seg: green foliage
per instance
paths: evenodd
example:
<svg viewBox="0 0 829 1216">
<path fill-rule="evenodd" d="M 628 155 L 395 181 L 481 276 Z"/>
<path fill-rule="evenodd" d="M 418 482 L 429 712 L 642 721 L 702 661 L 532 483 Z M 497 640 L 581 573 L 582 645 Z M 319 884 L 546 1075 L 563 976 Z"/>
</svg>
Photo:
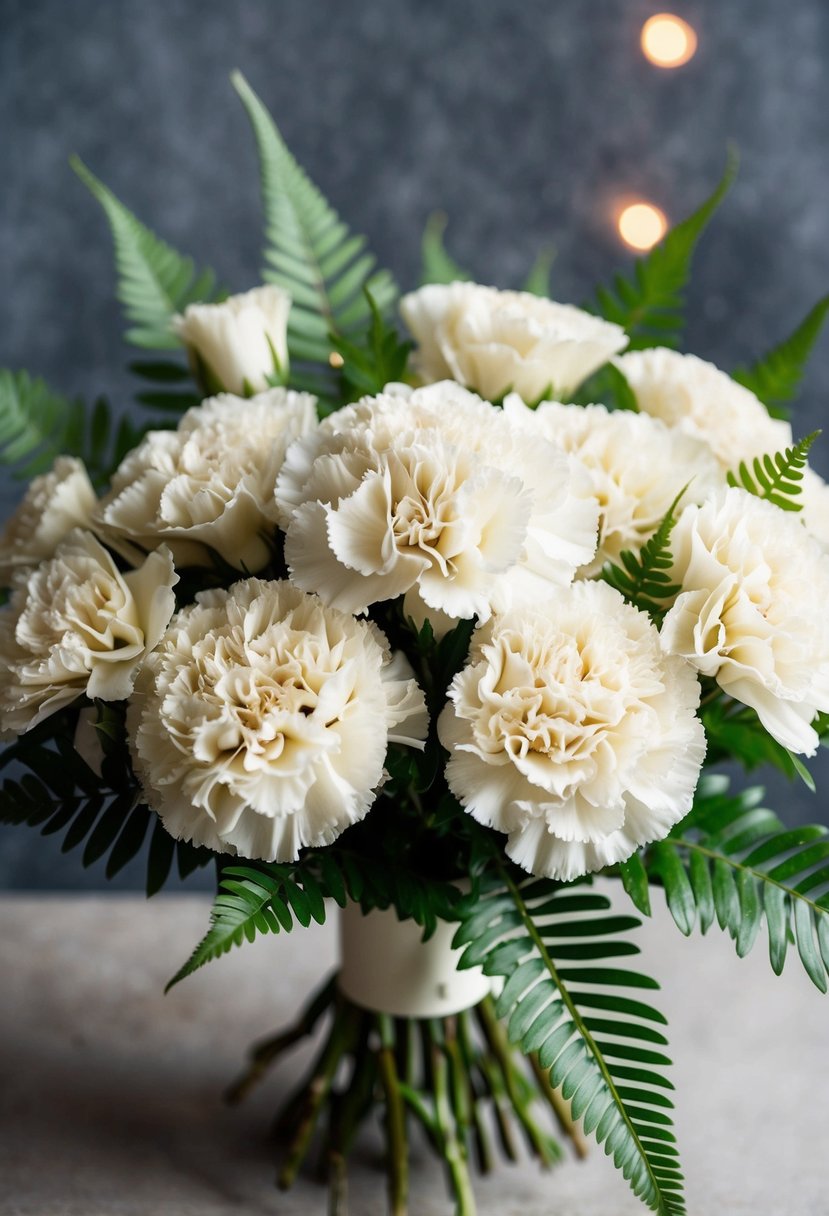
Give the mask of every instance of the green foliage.
<svg viewBox="0 0 829 1216">
<path fill-rule="evenodd" d="M 434 212 L 429 216 L 422 239 L 421 250 L 422 261 L 420 281 L 421 285 L 436 284 L 448 284 L 454 281 L 466 281 L 470 278 L 469 274 L 458 265 L 446 250 L 444 244 L 444 234 L 448 223 L 447 216 L 441 212 Z"/>
<path fill-rule="evenodd" d="M 671 582 L 669 572 L 673 563 L 670 546 L 671 535 L 677 519 L 676 508 L 687 486 L 675 499 L 655 533 L 645 544 L 638 554 L 629 550 L 622 551 L 619 565 L 609 562 L 605 564 L 602 574 L 603 579 L 621 593 L 628 602 L 645 611 L 658 621 L 666 610 L 667 601 L 676 596 L 682 588 Z"/>
<path fill-rule="evenodd" d="M 94 176 L 78 157 L 72 157 L 71 164 L 75 171 L 103 207 L 112 231 L 118 277 L 118 296 L 131 327 L 125 334 L 126 340 L 136 346 L 158 350 L 177 349 L 181 344 L 169 326 L 172 316 L 194 301 L 215 301 L 225 294 L 217 289 L 214 274 L 209 270 L 197 271 L 191 259 L 183 257 L 158 238 L 133 215 L 100 180 Z"/>
<path fill-rule="evenodd" d="M 609 900 L 580 884 L 561 885 L 545 879 L 520 881 L 498 860 L 495 872 L 457 910 L 461 923 L 454 942 L 464 949 L 460 967 L 482 966 L 485 974 L 505 980 L 496 1008 L 511 1041 L 549 1070 L 551 1083 L 571 1101 L 573 1118 L 582 1118 L 586 1134 L 594 1133 L 642 1201 L 664 1216 L 678 1216 L 685 1211 L 667 1089 L 674 1088 L 663 1073 L 670 1061 L 662 1052 L 668 1041 L 658 1026 L 666 1024 L 663 1014 L 625 992 L 658 988 L 656 981 L 616 964 L 639 951 L 626 935 L 641 922 L 635 917 L 608 915 Z"/>
<path fill-rule="evenodd" d="M 638 406 L 635 395 L 622 371 L 612 363 L 607 363 L 590 376 L 569 399 L 574 404 L 585 405 L 600 403 L 612 410 L 627 410 L 638 413 Z"/>
<path fill-rule="evenodd" d="M 360 344 L 332 335 L 332 345 L 343 361 L 340 372 L 347 400 L 354 401 L 365 395 L 375 395 L 381 392 L 386 384 L 403 380 L 412 343 L 401 341 L 396 330 L 385 321 L 370 292 L 365 289 L 371 311 L 371 323 L 367 334 Z"/>
<path fill-rule="evenodd" d="M 365 237 L 353 235 L 292 156 L 269 112 L 238 71 L 231 78 L 251 121 L 259 152 L 262 194 L 266 225 L 265 278 L 289 291 L 293 300 L 288 322 L 288 341 L 292 364 L 288 383 L 325 397 L 331 386 L 329 359 L 332 349 L 331 334 L 352 341 L 372 323 L 372 310 L 364 293 L 367 288 L 379 312 L 387 313 L 398 294 L 390 273 L 376 270 L 376 259 L 365 251 Z M 294 361 L 312 365 L 308 370 L 296 369 Z"/>
<path fill-rule="evenodd" d="M 532 266 L 524 283 L 522 290 L 541 297 L 550 297 L 550 271 L 556 256 L 556 249 L 552 246 L 548 246 L 540 252 Z"/>
<path fill-rule="evenodd" d="M 91 408 L 79 399 L 70 400 L 55 393 L 40 379 L 33 379 L 26 373 L 0 370 L 0 464 L 11 465 L 15 476 L 28 479 L 49 469 L 57 457 L 64 454 L 78 457 L 83 460 L 96 487 L 101 489 L 121 460 L 139 441 L 146 427 L 138 427 L 127 417 L 116 420 L 106 399 L 100 397 Z"/>
<path fill-rule="evenodd" d="M 737 474 L 729 471 L 727 476 L 730 486 L 740 486 L 753 495 L 767 500 L 784 510 L 799 511 L 803 507 L 795 499 L 802 491 L 802 482 L 810 448 L 820 433 L 816 430 L 793 446 L 781 452 L 755 457 L 752 463 L 753 473 L 749 469 L 745 461 L 740 463 Z"/>
<path fill-rule="evenodd" d="M 20 737 L 0 754 L 0 770 L 11 769 L 15 776 L 5 776 L 0 785 L 0 824 L 39 827 L 42 835 L 63 833 L 61 851 L 66 853 L 83 845 L 82 862 L 84 868 L 105 859 L 105 877 L 112 878 L 140 852 L 149 830 L 153 828 L 148 862 L 147 895 L 155 894 L 165 883 L 175 858 L 182 877 L 213 859 L 209 851 L 175 841 L 141 800 L 141 793 L 131 771 L 118 715 L 101 708 L 98 726 L 104 753 L 100 777 L 74 749 L 75 710 L 64 711 L 55 719 L 51 718 Z"/>
<path fill-rule="evenodd" d="M 700 715 L 704 724 L 708 741 L 707 762 L 711 764 L 732 759 L 741 763 L 749 771 L 763 764 L 771 764 L 791 779 L 799 777 L 814 793 L 815 787 L 813 778 L 801 759 L 787 749 L 769 734 L 761 722 L 755 710 L 723 696 L 719 696 L 703 706 Z"/>
<path fill-rule="evenodd" d="M 692 810 L 667 839 L 646 849 L 638 867 L 636 883 L 624 884 L 635 905 L 647 914 L 647 885 L 641 875 L 663 887 L 671 914 L 683 934 L 690 934 L 697 923 L 704 934 L 715 921 L 731 935 L 740 958 L 748 953 L 756 941 L 762 920 L 766 923 L 771 965 L 777 975 L 782 972 L 789 943 L 794 943 L 808 976 L 821 991 L 826 992 L 829 967 L 829 830 L 820 824 L 787 828 L 776 814 L 762 805 L 764 791 L 758 787 L 730 794 L 727 777 L 709 776 L 702 781 Z"/>
<path fill-rule="evenodd" d="M 292 931 L 295 922 L 306 928 L 314 920 L 321 924 L 326 918 L 325 898 L 331 898 L 342 908 L 349 899 L 358 902 L 366 913 L 375 908 L 395 908 L 400 919 L 413 919 L 424 928 L 424 938 L 432 935 L 439 919 L 451 919 L 460 893 L 451 884 L 419 877 L 407 866 L 396 866 L 387 860 L 375 860 L 362 854 L 331 848 L 307 851 L 297 863 L 254 863 L 225 867 L 211 913 L 209 930 L 187 961 L 168 984 L 168 990 L 200 967 L 261 934 Z"/>
<path fill-rule="evenodd" d="M 657 345 L 677 347 L 684 326 L 685 290 L 689 277 L 692 258 L 698 241 L 729 189 L 736 173 L 736 155 L 731 150 L 723 177 L 713 194 L 690 216 L 667 232 L 666 237 L 645 256 L 637 260 L 631 278 L 616 274 L 611 286 L 598 289 L 596 304 L 592 310 L 607 320 L 622 326 L 630 336 L 629 349 L 639 349 Z"/>
<path fill-rule="evenodd" d="M 812 348 L 823 327 L 829 308 L 829 294 L 814 306 L 793 333 L 759 360 L 745 368 L 739 368 L 734 371 L 733 378 L 754 393 L 769 409 L 771 414 L 786 417 L 786 411 L 781 407 L 796 395 Z"/>
<path fill-rule="evenodd" d="M 70 400 L 52 391 L 42 379 L 33 379 L 25 372 L 0 371 L 0 463 L 14 468 L 15 475 L 27 479 L 49 468 L 57 455 L 70 450 L 69 435 L 76 430 L 79 418 L 83 416 L 83 404 L 76 400 Z"/>
</svg>

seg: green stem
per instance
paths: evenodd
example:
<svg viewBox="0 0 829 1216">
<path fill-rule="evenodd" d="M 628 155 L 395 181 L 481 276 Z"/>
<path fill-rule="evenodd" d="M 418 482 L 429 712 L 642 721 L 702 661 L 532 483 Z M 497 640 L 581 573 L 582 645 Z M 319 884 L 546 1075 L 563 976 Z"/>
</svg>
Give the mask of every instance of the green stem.
<svg viewBox="0 0 829 1216">
<path fill-rule="evenodd" d="M 471 1182 L 466 1162 L 466 1152 L 458 1137 L 449 1095 L 448 1062 L 444 1047 L 441 1023 L 435 1019 L 429 1021 L 429 1031 L 431 1042 L 432 1073 L 434 1089 L 435 1116 L 442 1140 L 444 1157 L 449 1171 L 456 1203 L 456 1216 L 475 1216 L 476 1208 Z"/>
<path fill-rule="evenodd" d="M 487 997 L 475 1008 L 484 1036 L 490 1047 L 503 1077 L 507 1094 L 525 1134 L 531 1152 L 535 1154 L 546 1169 L 560 1158 L 561 1152 L 557 1144 L 539 1128 L 529 1109 L 529 1103 L 521 1088 L 506 1035 L 495 1013 L 492 998 Z"/>
<path fill-rule="evenodd" d="M 473 1079 L 475 1071 L 480 1071 L 479 1061 L 472 1040 L 469 1010 L 464 1010 L 457 1016 L 458 1034 L 458 1043 L 462 1058 L 464 1071 L 468 1087 L 477 1167 L 481 1174 L 488 1174 L 493 1169 L 493 1159 L 491 1143 L 475 1089 Z"/>
<path fill-rule="evenodd" d="M 303 1087 L 305 1095 L 299 1110 L 297 1130 L 277 1180 L 279 1188 L 285 1190 L 291 1187 L 307 1152 L 322 1105 L 330 1091 L 337 1068 L 345 1052 L 349 1050 L 356 1036 L 359 1012 L 353 1005 L 337 1006 L 330 1035 L 315 1064 L 308 1083 Z"/>
<path fill-rule="evenodd" d="M 389 1015 L 378 1014 L 378 1022 L 381 1044 L 379 1051 L 379 1070 L 384 1092 L 387 1112 L 387 1126 L 390 1216 L 406 1216 L 407 1210 L 408 1176 L 408 1147 L 406 1134 L 404 1106 L 399 1087 L 398 1072 L 395 1060 L 395 1037 L 393 1020 Z"/>
<path fill-rule="evenodd" d="M 296 1022 L 284 1031 L 254 1046 L 250 1053 L 250 1063 L 248 1068 L 225 1092 L 225 1101 L 234 1105 L 242 1101 L 254 1086 L 261 1081 L 267 1071 L 279 1056 L 303 1038 L 311 1034 L 323 1013 L 333 1004 L 335 997 L 335 977 L 331 977 L 313 996 Z"/>
</svg>

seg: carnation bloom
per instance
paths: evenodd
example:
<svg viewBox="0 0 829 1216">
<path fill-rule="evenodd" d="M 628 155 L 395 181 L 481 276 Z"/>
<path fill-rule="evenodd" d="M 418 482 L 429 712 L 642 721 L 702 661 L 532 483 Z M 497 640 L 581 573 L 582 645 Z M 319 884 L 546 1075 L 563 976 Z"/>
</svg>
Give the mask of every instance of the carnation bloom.
<svg viewBox="0 0 829 1216">
<path fill-rule="evenodd" d="M 472 283 L 456 282 L 446 285 L 426 285 L 401 300 L 402 317 L 418 343 L 414 366 L 426 383 L 451 378 L 495 402 L 512 389 L 530 403 L 544 396 L 565 396 L 627 344 L 625 330 L 570 305 L 556 303 L 525 292 L 505 291 Z"/>
<path fill-rule="evenodd" d="M 255 571 L 266 565 L 271 555 L 270 539 L 278 521 L 273 489 L 288 446 L 296 438 L 316 428 L 315 397 L 277 387 L 247 400 L 223 393 L 186 412 L 176 431 L 151 431 L 124 460 L 113 477 L 111 489 L 100 505 L 95 519 L 109 543 L 129 557 L 166 542 L 179 565 L 210 565 L 210 548 L 235 569 Z"/>
<path fill-rule="evenodd" d="M 509 417 L 534 427 L 573 456 L 588 470 L 593 495 L 599 502 L 599 543 L 595 558 L 580 571 L 586 578 L 598 574 L 606 560 L 618 561 L 622 550 L 637 551 L 657 529 L 680 491 L 687 486 L 681 501 L 703 501 L 713 490 L 725 484 L 725 478 L 708 446 L 650 416 L 625 410 L 611 412 L 601 405 L 576 406 L 544 401 L 536 410 L 529 410 L 515 395 L 508 397 L 504 407 Z"/>
<path fill-rule="evenodd" d="M 801 485 L 801 494 L 795 501 L 802 507 L 800 517 L 807 530 L 820 544 L 825 551 L 829 552 L 829 486 L 812 468 L 806 467 Z"/>
<path fill-rule="evenodd" d="M 780 743 L 794 752 L 814 754 L 819 739 L 811 724 L 818 711 L 829 711 L 829 560 L 795 515 L 736 488 L 728 488 L 701 506 L 689 506 L 683 512 L 672 534 L 673 567 L 670 578 L 683 589 L 663 621 L 662 636 L 665 651 L 682 656 L 702 674 L 713 678 L 734 699 L 754 708 L 767 731 Z"/>
<path fill-rule="evenodd" d="M 417 597 L 427 609 L 452 619 L 488 616 L 493 607 L 545 593 L 551 585 L 569 584 L 576 568 L 593 558 L 598 512 L 584 471 L 574 467 L 564 453 L 529 429 L 513 425 L 500 410 L 453 383 L 445 382 L 409 393 L 388 393 L 339 411 L 289 451 L 276 490 L 287 531 L 285 552 L 293 582 L 344 611 L 363 612 L 373 603 L 408 593 L 413 617 L 418 617 Z"/>
<path fill-rule="evenodd" d="M 248 579 L 227 589 L 202 593 L 195 604 L 178 612 L 157 651 L 150 658 L 127 715 L 135 766 L 148 799 L 172 835 L 226 853 L 270 861 L 293 861 L 301 847 L 327 845 L 366 814 L 384 777 L 384 761 L 390 740 L 417 746 L 426 734 L 427 720 L 424 698 L 402 656 L 391 656 L 384 635 L 374 626 L 328 608 L 287 583 Z"/>
<path fill-rule="evenodd" d="M 272 375 L 284 375 L 288 364 L 287 321 L 291 303 L 289 294 L 277 286 L 267 285 L 231 297 L 218 304 L 193 303 L 173 319 L 173 330 L 188 348 L 199 378 L 218 388 L 239 395 L 255 393 L 267 389 Z M 200 375 L 205 367 L 208 375 Z"/>
<path fill-rule="evenodd" d="M 791 430 L 787 423 L 771 418 L 762 402 L 752 393 L 714 365 L 689 354 L 685 355 L 665 348 L 655 348 L 623 354 L 616 361 L 632 389 L 640 411 L 659 418 L 709 446 L 725 470 L 736 468 L 742 460 L 750 460 L 756 455 L 783 450 L 792 444 Z"/>
<path fill-rule="evenodd" d="M 0 731 L 22 733 L 85 693 L 90 698 L 111 701 L 123 700 L 131 693 L 139 664 L 162 636 L 176 605 L 172 588 L 178 581 L 168 549 L 151 554 L 138 569 L 122 575 L 110 555 L 89 532 L 75 530 L 59 546 L 54 557 L 31 572 L 23 570 L 16 575 L 11 603 L 0 615 Z"/>
<path fill-rule="evenodd" d="M 87 527 L 96 502 L 96 496 L 83 461 L 62 455 L 54 463 L 50 471 L 34 478 L 18 508 L 7 524 L 0 543 L 0 582 L 7 582 L 12 572 L 20 566 L 33 566 L 53 556 L 57 546 L 71 530 L 77 527 Z"/>
<path fill-rule="evenodd" d="M 445 776 L 453 793 L 475 820 L 508 834 L 507 854 L 527 871 L 565 881 L 625 859 L 643 844 L 662 838 L 688 812 L 706 749 L 703 728 L 695 713 L 700 695 L 695 673 L 681 660 L 662 654 L 658 632 L 644 613 L 626 603 L 618 592 L 602 582 L 581 582 L 552 594 L 540 606 L 499 615 L 475 631 L 467 664 L 454 680 L 438 724 L 439 738 L 449 753 Z"/>
</svg>

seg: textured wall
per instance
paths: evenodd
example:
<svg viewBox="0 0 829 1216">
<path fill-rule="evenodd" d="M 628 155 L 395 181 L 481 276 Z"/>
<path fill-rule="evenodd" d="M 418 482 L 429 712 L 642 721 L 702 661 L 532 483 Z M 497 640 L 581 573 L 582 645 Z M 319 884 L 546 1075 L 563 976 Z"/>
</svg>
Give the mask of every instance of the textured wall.
<svg viewBox="0 0 829 1216">
<path fill-rule="evenodd" d="M 125 202 L 172 244 L 213 265 L 232 288 L 244 289 L 259 278 L 260 217 L 252 142 L 227 76 L 238 65 L 269 104 L 300 161 L 406 285 L 416 278 L 420 235 L 427 212 L 438 206 L 450 215 L 449 243 L 455 256 L 481 280 L 515 286 L 543 244 L 556 244 L 555 294 L 577 302 L 624 260 L 608 218 L 618 194 L 643 194 L 678 219 L 708 193 L 722 170 L 727 139 L 737 140 L 742 156 L 741 178 L 700 252 L 690 296 L 689 348 L 727 367 L 761 352 L 780 337 L 829 286 L 829 128 L 829 7 L 824 0 L 683 0 L 674 5 L 699 31 L 700 51 L 688 67 L 668 73 L 647 65 L 637 48 L 641 21 L 662 6 L 642 0 L 465 0 L 305 0 L 303 4 L 247 0 L 221 4 L 190 0 L 0 0 L 0 275 L 0 365 L 37 371 L 65 391 L 129 401 L 108 237 L 101 214 L 66 166 L 68 153 L 76 150 Z M 26 829 L 0 831 L 0 884 L 66 886 L 99 881 Z M 797 433 L 825 422 L 829 340 L 816 352 L 794 423 Z M 821 816 L 813 797 L 775 783 L 778 804 L 794 818 Z M 816 461 L 829 474 L 829 440 Z M 140 880 L 140 864 L 124 880 Z"/>
</svg>

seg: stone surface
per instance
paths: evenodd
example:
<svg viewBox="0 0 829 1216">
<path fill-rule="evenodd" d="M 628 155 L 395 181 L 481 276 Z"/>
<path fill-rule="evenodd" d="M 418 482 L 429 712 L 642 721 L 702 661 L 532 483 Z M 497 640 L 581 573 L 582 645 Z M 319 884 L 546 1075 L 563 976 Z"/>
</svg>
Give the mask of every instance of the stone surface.
<svg viewBox="0 0 829 1216">
<path fill-rule="evenodd" d="M 428 212 L 440 207 L 449 215 L 448 243 L 457 260 L 481 281 L 518 286 L 541 247 L 556 245 L 553 291 L 558 299 L 583 301 L 625 258 L 612 223 L 618 200 L 631 194 L 651 199 L 677 221 L 707 196 L 722 171 L 729 138 L 741 149 L 740 178 L 700 249 L 689 297 L 688 348 L 728 369 L 761 353 L 786 334 L 828 287 L 826 114 L 829 109 L 829 5 L 823 0 L 685 0 L 676 8 L 699 31 L 699 53 L 685 68 L 669 72 L 647 65 L 637 45 L 641 24 L 657 9 L 652 0 L 522 0 L 448 4 L 435 0 L 313 0 L 309 2 L 166 0 L 106 4 L 92 0 L 0 0 L 0 150 L 4 172 L 0 203 L 0 366 L 29 368 L 62 391 L 91 399 L 104 392 L 119 409 L 131 409 L 136 384 L 123 367 L 137 353 L 123 346 L 108 233 L 101 211 L 67 167 L 74 151 L 147 223 L 180 250 L 213 267 L 234 291 L 254 285 L 260 274 L 261 225 L 253 141 L 227 75 L 239 66 L 271 107 L 292 149 L 335 204 L 406 286 L 417 281 L 420 235 Z M 101 867 L 86 870 L 25 830 L 1 829 L 0 888 L 103 886 Z M 798 435 L 825 424 L 829 342 L 824 335 L 814 357 L 794 419 Z M 808 791 L 772 778 L 774 804 L 791 822 L 813 821 L 820 813 Z M 120 885 L 141 886 L 142 862 L 123 874 Z M 829 473 L 827 436 L 814 456 L 821 472 Z M 0 517 L 17 491 L 0 483 Z M 823 755 L 817 771 L 829 778 L 829 756 Z"/>
<path fill-rule="evenodd" d="M 246 945 L 191 978 L 164 999 L 161 989 L 205 928 L 208 904 L 200 896 L 161 896 L 147 905 L 137 897 L 4 897 L 0 901 L 4 930 L 0 944 L 0 1216 L 316 1216 L 326 1211 L 326 1192 L 306 1175 L 287 1196 L 273 1190 L 274 1157 L 265 1135 L 270 1116 L 307 1057 L 307 1048 L 274 1073 L 245 1107 L 223 1107 L 219 1093 L 236 1071 L 248 1043 L 284 1023 L 334 961 L 333 925 Z M 664 983 L 656 1002 L 668 1016 L 678 1095 L 677 1126 L 686 1174 L 690 1216 L 825 1216 L 829 1202 L 829 1165 L 826 1153 L 829 1006 L 791 958 L 781 980 L 771 974 L 761 941 L 747 960 L 736 961 L 731 943 L 714 930 L 709 940 L 681 938 L 663 910 L 642 929 L 643 966 Z M 504 1168 L 477 1186 L 481 1216 L 635 1216 L 644 1210 L 600 1151 L 593 1150 L 587 1163 L 569 1163 L 547 1177 L 528 1164 Z M 375 1136 L 361 1142 L 351 1176 L 352 1216 L 383 1216 L 385 1204 Z M 450 1216 L 441 1173 L 421 1151 L 414 1166 L 412 1216 Z"/>
</svg>

